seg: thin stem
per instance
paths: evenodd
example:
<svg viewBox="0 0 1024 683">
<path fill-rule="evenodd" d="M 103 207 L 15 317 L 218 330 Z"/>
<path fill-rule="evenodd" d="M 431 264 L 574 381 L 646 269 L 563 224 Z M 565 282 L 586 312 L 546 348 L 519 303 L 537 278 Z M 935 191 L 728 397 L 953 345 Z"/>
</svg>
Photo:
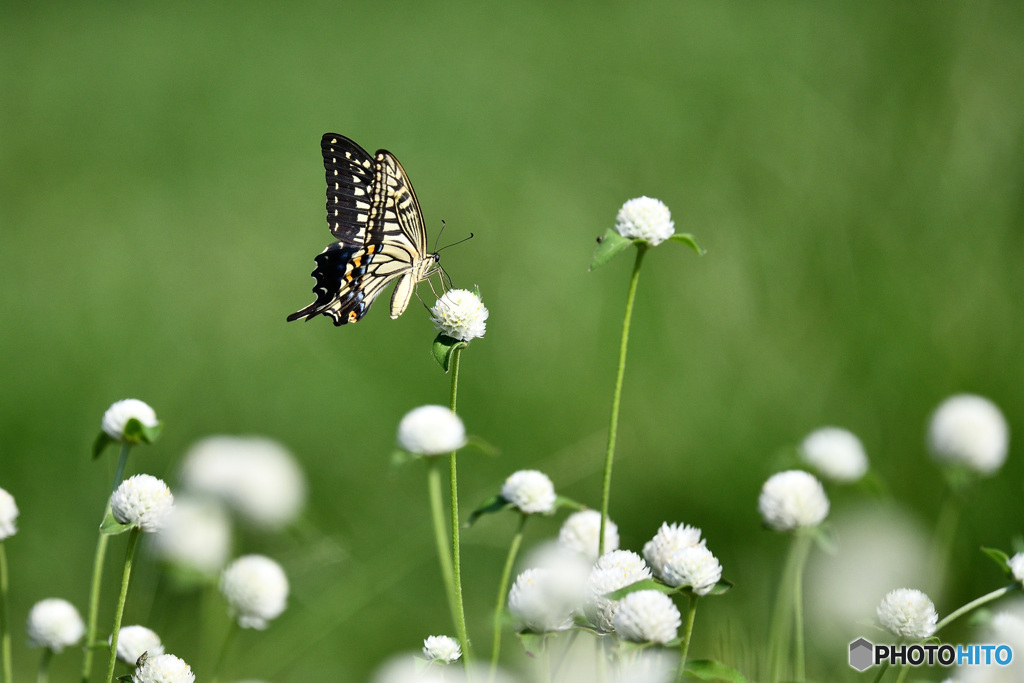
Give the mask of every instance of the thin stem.
<svg viewBox="0 0 1024 683">
<path fill-rule="evenodd" d="M 810 536 L 806 536 L 807 540 L 802 543 L 801 554 L 794 568 L 793 589 L 794 635 L 795 642 L 794 649 L 795 669 L 796 681 L 801 682 L 806 679 L 805 664 L 805 648 L 803 618 L 802 592 L 803 572 L 810 546 Z"/>
<path fill-rule="evenodd" d="M 141 533 L 138 527 L 130 529 L 120 591 L 111 634 L 110 652 L 106 679 L 107 683 L 112 683 L 117 657 L 117 647 L 122 618 L 127 595 L 134 555 Z"/>
<path fill-rule="evenodd" d="M 786 656 L 789 652 L 792 635 L 794 609 L 800 600 L 793 592 L 802 577 L 802 566 L 806 560 L 810 548 L 811 536 L 809 532 L 799 529 L 794 533 L 777 594 L 769 638 L 770 673 L 772 681 L 779 681 L 783 677 Z M 798 647 L 802 650 L 802 642 Z M 799 663 L 797 669 L 803 666 Z"/>
<path fill-rule="evenodd" d="M 500 651 L 504 608 L 510 575 L 523 538 L 523 532 L 528 515 L 521 514 L 517 530 L 512 540 L 499 585 L 494 620 L 494 631 L 489 680 L 494 681 Z"/>
<path fill-rule="evenodd" d="M 928 583 L 930 591 L 937 592 L 941 590 L 945 581 L 959 520 L 961 499 L 957 491 L 951 489 L 938 515 L 934 534 L 929 565 L 931 573 Z"/>
<path fill-rule="evenodd" d="M 615 388 L 614 388 L 606 454 L 602 492 L 601 519 L 599 534 L 599 556 L 604 554 L 605 529 L 607 520 L 611 485 L 611 480 L 622 386 L 623 382 L 632 312 L 642 260 L 648 247 L 642 243 L 637 243 L 637 251 L 628 291 L 621 338 Z"/>
<path fill-rule="evenodd" d="M 3 678 L 3 683 L 12 683 L 11 638 L 9 625 L 8 602 L 9 580 L 7 559 L 4 543 L 0 540 L 0 644 L 0 658 L 2 658 Z"/>
<path fill-rule="evenodd" d="M 118 461 L 115 472 L 111 489 L 111 495 L 114 493 L 122 481 L 127 461 L 128 455 L 131 449 L 131 444 L 124 442 L 121 447 Z"/>
<path fill-rule="evenodd" d="M 212 683 L 217 683 L 221 671 L 224 663 L 227 659 L 227 655 L 237 635 L 241 629 L 238 625 L 237 621 L 233 619 L 228 631 L 224 639 L 213 670 L 211 676 Z"/>
<path fill-rule="evenodd" d="M 454 593 L 456 608 L 456 627 L 468 676 L 472 656 L 466 626 L 462 592 L 460 546 L 460 523 L 459 518 L 456 450 L 451 453 L 450 458 L 451 531 L 452 537 L 452 563 L 454 579 Z M 451 371 L 450 409 L 456 413 L 459 369 L 460 367 L 461 349 L 455 349 L 452 354 Z"/>
<path fill-rule="evenodd" d="M 901 668 L 896 680 L 896 683 L 900 683 L 905 680 L 910 670 L 910 666 L 905 664 Z"/>
<path fill-rule="evenodd" d="M 37 683 L 48 683 L 49 677 L 49 667 L 53 652 L 50 648 L 44 648 L 41 657 L 37 675 Z"/>
<path fill-rule="evenodd" d="M 695 594 L 689 595 L 689 606 L 684 627 L 684 633 L 681 645 L 681 656 L 676 678 L 677 683 L 685 680 L 685 666 L 687 661 L 697 604 L 699 597 Z"/>
<path fill-rule="evenodd" d="M 442 482 L 439 457 L 429 457 L 428 486 L 432 519 L 440 564 L 453 624 L 458 624 L 458 612 L 454 589 L 455 582 L 451 556 L 449 552 L 449 542 L 445 526 L 444 509 L 442 498 Z"/>
<path fill-rule="evenodd" d="M 880 683 L 884 675 L 889 667 L 889 662 L 887 661 L 882 664 L 873 682 L 874 683 Z"/>
<path fill-rule="evenodd" d="M 1020 588 L 1020 583 L 1015 582 L 991 592 L 968 603 L 951 613 L 936 624 L 935 633 L 965 614 L 966 614 L 980 606 L 997 599 L 1005 595 L 1011 591 Z"/>
</svg>

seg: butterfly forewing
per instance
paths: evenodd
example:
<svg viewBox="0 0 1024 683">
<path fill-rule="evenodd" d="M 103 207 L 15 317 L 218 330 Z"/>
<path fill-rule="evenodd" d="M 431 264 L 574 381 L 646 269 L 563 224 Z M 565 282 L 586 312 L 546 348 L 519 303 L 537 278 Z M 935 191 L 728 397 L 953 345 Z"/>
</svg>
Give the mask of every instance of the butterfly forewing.
<svg viewBox="0 0 1024 683">
<path fill-rule="evenodd" d="M 359 321 L 385 286 L 400 277 L 391 302 L 391 318 L 397 318 L 406 309 L 416 283 L 426 278 L 438 260 L 437 254 L 428 254 L 425 228 L 421 210 L 410 181 L 396 158 L 385 150 L 379 150 L 373 158 L 356 143 L 343 136 L 329 133 L 323 136 L 322 147 L 327 183 L 327 218 L 332 234 L 338 239 L 315 258 L 317 265 L 314 271 L 316 301 L 289 316 L 288 321 L 322 314 L 331 317 L 336 325 Z"/>
</svg>

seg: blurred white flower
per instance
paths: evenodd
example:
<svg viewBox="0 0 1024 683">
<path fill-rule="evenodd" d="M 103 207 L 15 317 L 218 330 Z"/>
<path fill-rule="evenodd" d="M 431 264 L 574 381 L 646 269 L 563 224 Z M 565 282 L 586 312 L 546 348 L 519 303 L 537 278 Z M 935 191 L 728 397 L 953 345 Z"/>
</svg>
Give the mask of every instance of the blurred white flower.
<svg viewBox="0 0 1024 683">
<path fill-rule="evenodd" d="M 446 407 L 438 405 L 424 405 L 409 411 L 402 419 L 399 425 L 397 439 L 401 448 L 411 453 L 430 456 L 450 453 L 463 447 L 466 443 L 466 434 L 464 426 L 458 415 Z"/>
<path fill-rule="evenodd" d="M 666 522 L 662 524 L 653 539 L 645 544 L 643 548 L 643 555 L 649 565 L 654 576 L 664 580 L 663 569 L 669 557 L 679 550 L 702 543 L 700 529 L 685 524 L 677 523 L 670 524 Z"/>
<path fill-rule="evenodd" d="M 166 519 L 163 527 L 153 538 L 154 547 L 158 555 L 168 563 L 209 576 L 218 574 L 224 567 L 230 555 L 232 538 L 231 520 L 221 503 L 215 500 L 185 495 L 176 498 L 174 508 Z"/>
<path fill-rule="evenodd" d="M 567 629 L 573 626 L 573 614 L 578 605 L 568 596 L 561 592 L 558 578 L 550 569 L 540 568 L 530 568 L 520 573 L 510 591 L 508 598 L 508 609 L 518 631 L 529 631 L 537 633 L 545 633 Z"/>
<path fill-rule="evenodd" d="M 461 649 L 458 641 L 451 637 L 443 635 L 438 636 L 430 636 L 424 640 L 424 644 L 422 650 L 424 655 L 428 661 L 435 661 L 444 664 L 448 664 L 458 660 L 461 656 Z"/>
<path fill-rule="evenodd" d="M 581 611 L 586 598 L 586 585 L 593 563 L 578 552 L 566 548 L 556 541 L 548 541 L 536 547 L 526 554 L 521 564 L 522 568 L 543 569 L 548 573 L 544 584 L 550 588 L 551 595 L 558 596 L 559 604 L 564 605 L 567 612 L 576 613 Z"/>
<path fill-rule="evenodd" d="M 812 474 L 799 470 L 789 470 L 772 475 L 763 486 L 759 499 L 759 509 L 766 525 L 777 531 L 791 531 L 799 528 L 816 526 L 824 520 L 829 510 L 829 501 L 821 484 Z"/>
<path fill-rule="evenodd" d="M 118 633 L 117 657 L 122 661 L 134 667 L 138 659 L 145 652 L 149 658 L 164 654 L 165 650 L 158 635 L 149 628 L 139 625 L 123 626 Z M 112 637 L 108 637 L 108 647 L 112 641 Z"/>
<path fill-rule="evenodd" d="M 4 489 L 0 488 L 0 542 L 13 535 L 17 532 L 16 522 L 19 512 L 14 497 Z"/>
<path fill-rule="evenodd" d="M 30 610 L 27 622 L 27 631 L 30 644 L 35 647 L 44 647 L 56 653 L 61 652 L 63 648 L 76 644 L 84 635 L 85 627 L 80 615 L 73 605 L 65 600 L 57 598 L 49 598 L 36 603 Z"/>
<path fill-rule="evenodd" d="M 643 590 L 628 594 L 620 600 L 614 618 L 615 632 L 622 638 L 633 642 L 665 644 L 675 639 L 681 622 L 680 612 L 669 596 L 656 590 Z"/>
<path fill-rule="evenodd" d="M 286 575 L 278 563 L 268 557 L 253 554 L 243 556 L 237 559 L 225 569 L 221 576 L 220 589 L 233 612 L 237 615 L 238 624 L 244 628 L 265 629 L 269 621 L 277 617 L 284 611 L 289 590 L 289 586 Z"/>
<path fill-rule="evenodd" d="M 715 586 L 722 576 L 722 568 L 717 558 L 707 549 L 705 545 L 701 544 L 680 549 L 672 553 L 663 564 L 662 577 L 666 584 L 674 587 L 687 586 L 691 587 L 694 593 L 701 596 L 707 595 Z"/>
<path fill-rule="evenodd" d="M 1024 553 L 1018 553 L 1009 558 L 1008 563 L 1010 569 L 1015 579 L 1024 585 Z"/>
<path fill-rule="evenodd" d="M 938 618 L 934 605 L 927 595 L 916 589 L 901 588 L 891 591 L 883 598 L 876 611 L 881 624 L 895 635 L 907 638 L 920 639 L 931 636 L 934 632 Z"/>
<path fill-rule="evenodd" d="M 431 310 L 431 319 L 437 330 L 446 336 L 461 341 L 467 342 L 473 339 L 484 336 L 489 312 L 475 293 L 462 289 L 451 289 L 443 294 Z"/>
<path fill-rule="evenodd" d="M 410 652 L 393 656 L 377 668 L 370 679 L 371 683 L 469 683 L 469 681 L 492 681 L 496 683 L 514 683 L 515 680 L 499 669 L 492 674 L 486 666 L 476 665 L 451 667 L 433 666 L 422 667 L 422 662 L 416 662 L 415 653 Z"/>
<path fill-rule="evenodd" d="M 292 454 L 283 446 L 275 441 L 262 437 L 212 436 L 196 442 L 186 453 L 181 472 L 182 485 L 188 492 L 210 496 L 221 500 L 247 523 L 258 528 L 276 530 L 293 522 L 301 511 L 306 499 L 306 483 L 304 474 Z"/>
<path fill-rule="evenodd" d="M 836 427 L 823 427 L 812 432 L 805 437 L 800 447 L 801 458 L 826 478 L 838 482 L 846 483 L 856 481 L 863 477 L 868 468 L 868 460 L 861 441 L 850 431 Z"/>
<path fill-rule="evenodd" d="M 997 406 L 988 399 L 976 395 L 962 394 L 947 398 L 936 410 L 931 419 L 928 436 L 930 448 L 935 459 L 941 463 L 959 464 L 982 474 L 992 475 L 1001 467 L 1006 459 L 1009 437 L 1009 429 L 1005 419 Z"/>
<path fill-rule="evenodd" d="M 174 497 L 164 481 L 147 474 L 137 474 L 121 482 L 110 498 L 111 511 L 115 520 L 122 524 L 138 526 L 142 532 L 151 533 L 158 531 L 173 508 Z"/>
<path fill-rule="evenodd" d="M 153 656 L 148 656 L 142 665 L 136 669 L 132 676 L 132 683 L 194 683 L 195 677 L 189 665 L 181 659 L 171 654 L 160 654 Z"/>
<path fill-rule="evenodd" d="M 558 541 L 563 547 L 583 555 L 591 561 L 598 559 L 601 516 L 600 512 L 595 510 L 582 510 L 567 517 L 560 529 Z M 604 538 L 604 551 L 609 552 L 619 548 L 619 536 L 617 526 L 610 518 L 606 520 Z"/>
<path fill-rule="evenodd" d="M 657 199 L 642 196 L 638 198 L 631 199 L 624 203 L 617 215 L 615 229 L 621 235 L 629 239 L 637 239 L 644 240 L 654 246 L 674 235 L 675 230 L 669 209 L 664 203 Z"/>
<path fill-rule="evenodd" d="M 592 569 L 588 579 L 588 592 L 585 613 L 590 622 L 601 631 L 610 632 L 614 630 L 614 618 L 619 602 L 609 599 L 606 595 L 644 579 L 651 578 L 651 572 L 641 557 L 632 551 L 622 550 L 614 550 L 600 557 Z"/>
<path fill-rule="evenodd" d="M 509 476 L 504 483 L 500 495 L 524 513 L 529 514 L 539 513 L 544 514 L 551 512 L 555 508 L 556 496 L 553 484 L 550 479 L 544 473 L 534 470 L 520 470 Z"/>
<path fill-rule="evenodd" d="M 129 420 L 134 419 L 138 420 L 143 426 L 151 428 L 157 426 L 158 422 L 155 412 L 150 406 L 141 400 L 133 399 L 124 399 L 111 405 L 105 413 L 102 419 L 102 429 L 112 440 L 120 442 L 124 439 L 124 430 Z"/>
</svg>

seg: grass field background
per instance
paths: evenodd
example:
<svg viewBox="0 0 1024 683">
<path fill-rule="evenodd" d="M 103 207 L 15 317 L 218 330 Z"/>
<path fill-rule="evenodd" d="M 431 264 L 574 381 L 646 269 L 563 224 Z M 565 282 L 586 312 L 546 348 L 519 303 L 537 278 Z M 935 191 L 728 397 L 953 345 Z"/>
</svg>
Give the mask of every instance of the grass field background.
<svg viewBox="0 0 1024 683">
<path fill-rule="evenodd" d="M 276 556 L 292 577 L 291 607 L 266 633 L 243 633 L 225 677 L 294 681 L 361 680 L 390 653 L 417 648 L 429 633 L 452 633 L 430 532 L 423 467 L 390 468 L 395 428 L 407 409 L 447 400 L 448 380 L 430 358 L 431 325 L 418 301 L 396 322 L 380 302 L 360 324 L 336 329 L 327 318 L 286 325 L 284 316 L 310 302 L 312 259 L 328 242 L 319 137 L 330 130 L 396 154 L 414 182 L 432 236 L 446 220 L 445 243 L 476 235 L 442 256 L 456 287 L 478 286 L 491 313 L 487 335 L 463 354 L 459 409 L 469 430 L 502 450 L 497 458 L 466 451 L 460 459 L 462 506 L 467 512 L 515 469 L 542 468 L 564 494 L 596 507 L 629 256 L 588 274 L 594 244 L 626 199 L 646 194 L 668 203 L 679 231 L 696 234 L 707 256 L 667 243 L 646 258 L 634 316 L 611 508 L 626 547 L 638 551 L 665 519 L 699 525 L 737 588 L 701 610 L 693 652 L 754 668 L 786 542 L 761 528 L 755 498 L 783 452 L 816 427 L 834 423 L 857 432 L 898 505 L 930 530 L 945 489 L 923 446 L 927 417 L 943 397 L 963 390 L 989 396 L 1004 410 L 1013 434 L 1007 467 L 975 489 L 961 521 L 949 590 L 937 602 L 942 615 L 1003 580 L 976 547 L 1003 547 L 1020 534 L 1024 468 L 1019 447 L 1024 362 L 1024 7 L 1014 3 L 671 3 L 256 3 L 4 3 L 0 33 L 0 484 L 18 499 L 20 533 L 8 540 L 17 676 L 29 678 L 38 662 L 19 632 L 31 604 L 55 594 L 84 610 L 95 534 L 114 463 L 88 458 L 104 410 L 116 399 L 138 397 L 153 405 L 167 426 L 158 445 L 136 449 L 129 469 L 173 479 L 188 444 L 212 433 L 265 434 L 292 448 L 310 478 L 310 498 L 302 530 L 278 538 L 248 534 L 238 546 Z M 203 679 L 227 622 L 215 595 L 171 598 L 153 566 L 142 565 L 125 622 L 149 621 Z M 464 564 L 469 630 L 481 646 L 513 520 L 494 517 L 464 533 Z M 815 643 L 811 675 L 842 674 L 846 642 Z M 101 624 L 108 624 L 123 542 L 113 541 Z M 74 653 L 57 659 L 52 680 L 73 680 L 80 660 Z M 556 533 L 560 518 L 530 523 L 527 546 Z M 836 514 L 864 496 L 831 490 Z"/>
</svg>

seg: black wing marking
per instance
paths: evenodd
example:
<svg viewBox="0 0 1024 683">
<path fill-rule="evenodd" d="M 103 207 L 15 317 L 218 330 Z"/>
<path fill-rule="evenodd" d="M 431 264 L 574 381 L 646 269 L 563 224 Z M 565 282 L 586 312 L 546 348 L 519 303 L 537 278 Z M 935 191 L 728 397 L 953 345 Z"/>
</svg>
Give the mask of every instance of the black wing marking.
<svg viewBox="0 0 1024 683">
<path fill-rule="evenodd" d="M 372 197 L 376 175 L 374 158 L 352 140 L 334 133 L 327 133 L 322 138 L 321 144 L 327 188 L 326 201 L 327 222 L 332 233 L 338 240 L 350 245 L 361 246 L 370 241 L 372 231 L 369 229 Z"/>
</svg>

